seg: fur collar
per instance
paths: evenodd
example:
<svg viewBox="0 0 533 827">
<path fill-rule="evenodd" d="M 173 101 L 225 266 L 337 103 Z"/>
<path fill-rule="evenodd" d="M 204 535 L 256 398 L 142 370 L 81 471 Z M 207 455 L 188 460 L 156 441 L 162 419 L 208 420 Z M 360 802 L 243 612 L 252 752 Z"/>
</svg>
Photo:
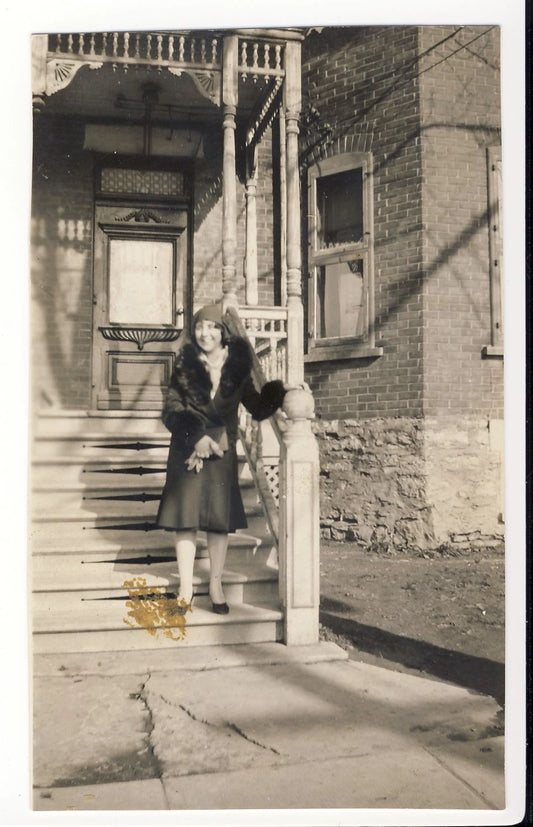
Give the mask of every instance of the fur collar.
<svg viewBox="0 0 533 827">
<path fill-rule="evenodd" d="M 212 383 L 205 365 L 199 358 L 198 348 L 191 342 L 187 342 L 177 355 L 171 383 L 175 388 L 187 394 L 195 404 L 205 405 L 209 403 Z M 218 391 L 223 398 L 228 398 L 235 392 L 250 372 L 252 367 L 252 357 L 249 345 L 245 340 L 237 337 L 232 337 L 227 342 L 228 356 L 222 368 L 220 383 Z"/>
</svg>

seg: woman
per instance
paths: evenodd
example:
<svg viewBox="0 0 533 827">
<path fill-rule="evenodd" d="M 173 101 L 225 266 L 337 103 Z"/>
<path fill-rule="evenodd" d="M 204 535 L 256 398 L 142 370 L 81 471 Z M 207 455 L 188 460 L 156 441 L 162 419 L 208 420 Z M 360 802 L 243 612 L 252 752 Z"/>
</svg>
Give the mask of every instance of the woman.
<svg viewBox="0 0 533 827">
<path fill-rule="evenodd" d="M 241 401 L 256 420 L 262 420 L 272 415 L 281 405 L 285 392 L 283 383 L 277 380 L 266 383 L 260 394 L 256 391 L 251 377 L 252 355 L 248 343 L 240 338 L 231 336 L 223 320 L 221 306 L 209 305 L 201 309 L 193 318 L 193 338 L 178 352 L 162 416 L 163 422 L 172 434 L 167 467 L 167 476 L 157 518 L 158 527 L 175 532 L 175 542 L 180 582 L 178 604 L 185 612 L 190 606 L 193 595 L 193 574 L 197 530 L 206 530 L 210 567 L 209 593 L 214 612 L 224 614 L 230 611 L 221 585 L 228 541 L 228 533 L 247 526 L 238 480 L 238 463 L 236 449 L 238 433 L 238 408 Z"/>
</svg>

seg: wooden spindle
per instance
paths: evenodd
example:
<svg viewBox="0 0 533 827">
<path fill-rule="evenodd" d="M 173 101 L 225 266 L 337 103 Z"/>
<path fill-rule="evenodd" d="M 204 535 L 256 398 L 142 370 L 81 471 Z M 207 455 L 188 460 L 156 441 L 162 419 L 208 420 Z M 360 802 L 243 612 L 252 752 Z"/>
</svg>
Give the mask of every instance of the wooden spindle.
<svg viewBox="0 0 533 827">
<path fill-rule="evenodd" d="M 127 59 L 129 56 L 129 46 L 130 36 L 129 32 L 125 32 L 124 37 L 124 55 Z"/>
<path fill-rule="evenodd" d="M 117 58 L 118 54 L 118 32 L 113 32 L 112 51 L 112 56 Z"/>
<path fill-rule="evenodd" d="M 278 44 L 275 47 L 275 66 L 276 70 L 280 70 L 281 68 L 281 46 L 282 45 Z"/>
<path fill-rule="evenodd" d="M 195 42 L 194 38 L 191 38 L 190 45 L 190 59 L 191 63 L 195 63 Z"/>
<path fill-rule="evenodd" d="M 160 64 L 162 60 L 162 48 L 163 38 L 161 34 L 160 34 L 158 35 L 157 36 L 157 60 Z"/>
<path fill-rule="evenodd" d="M 216 65 L 217 57 L 217 46 L 218 42 L 216 38 L 215 37 L 212 41 L 212 63 Z"/>
<path fill-rule="evenodd" d="M 95 55 L 95 33 L 91 33 L 90 42 L 90 55 L 93 56 Z"/>
<path fill-rule="evenodd" d="M 174 57 L 174 36 L 170 35 L 168 39 L 168 57 L 169 61 L 173 61 Z"/>
<path fill-rule="evenodd" d="M 180 36 L 179 41 L 179 62 L 184 62 L 184 61 L 185 40 L 184 36 Z"/>
<path fill-rule="evenodd" d="M 80 56 L 84 55 L 84 40 L 85 36 L 83 32 L 78 35 L 78 53 Z"/>
<path fill-rule="evenodd" d="M 152 57 L 152 35 L 148 33 L 147 37 L 146 56 L 149 61 Z"/>
<path fill-rule="evenodd" d="M 201 42 L 201 63 L 204 64 L 206 63 L 206 41 L 202 37 Z"/>
<path fill-rule="evenodd" d="M 67 51 L 69 54 L 73 54 L 73 35 L 69 33 L 67 41 Z"/>
<path fill-rule="evenodd" d="M 57 55 L 61 53 L 62 39 L 62 35 L 57 33 L 56 38 L 56 47 L 55 51 Z"/>
<path fill-rule="evenodd" d="M 136 33 L 135 38 L 135 58 L 138 59 L 140 58 L 140 37 L 139 33 Z"/>
</svg>

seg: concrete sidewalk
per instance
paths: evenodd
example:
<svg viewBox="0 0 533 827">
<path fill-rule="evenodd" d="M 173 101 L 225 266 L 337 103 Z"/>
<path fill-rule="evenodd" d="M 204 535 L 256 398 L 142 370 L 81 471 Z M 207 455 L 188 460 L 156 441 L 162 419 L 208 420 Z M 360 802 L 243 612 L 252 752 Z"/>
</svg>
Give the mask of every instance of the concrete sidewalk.
<svg viewBox="0 0 533 827">
<path fill-rule="evenodd" d="M 158 810 L 332 808 L 411 808 L 484 810 L 504 808 L 503 747 L 497 703 L 491 698 L 445 683 L 353 661 L 333 643 L 322 643 L 316 646 L 289 648 L 275 644 L 159 650 L 152 652 L 36 656 L 34 671 L 34 810 Z"/>
</svg>

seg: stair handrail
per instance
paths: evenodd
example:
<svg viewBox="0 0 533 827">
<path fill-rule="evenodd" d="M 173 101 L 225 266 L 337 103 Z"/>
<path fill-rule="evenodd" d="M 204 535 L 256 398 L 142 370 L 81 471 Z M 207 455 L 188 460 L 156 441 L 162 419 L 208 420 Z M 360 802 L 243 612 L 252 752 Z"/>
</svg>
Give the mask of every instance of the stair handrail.
<svg viewBox="0 0 533 827">
<path fill-rule="evenodd" d="M 279 507 L 267 478 L 263 461 L 261 430 L 258 422 L 250 429 L 240 427 L 241 441 L 249 466 L 260 496 L 270 530 L 277 545 L 279 537 Z M 236 308 L 229 306 L 226 311 L 229 318 L 228 325 L 231 333 L 243 339 L 249 344 L 252 358 L 252 376 L 259 389 L 268 381 L 248 334 Z M 283 414 L 278 412 L 269 419 L 281 453 L 282 437 L 282 426 Z"/>
</svg>

